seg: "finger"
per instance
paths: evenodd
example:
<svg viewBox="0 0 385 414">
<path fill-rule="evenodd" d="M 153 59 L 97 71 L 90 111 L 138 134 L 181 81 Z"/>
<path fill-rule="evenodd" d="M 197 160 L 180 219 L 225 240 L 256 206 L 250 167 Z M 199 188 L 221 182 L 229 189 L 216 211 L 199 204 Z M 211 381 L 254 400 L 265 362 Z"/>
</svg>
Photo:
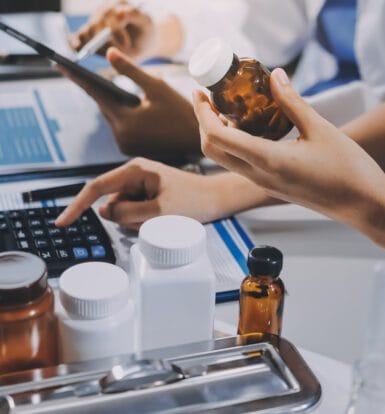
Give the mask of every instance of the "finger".
<svg viewBox="0 0 385 414">
<path fill-rule="evenodd" d="M 132 42 L 131 38 L 129 34 L 126 30 L 117 30 L 119 31 L 115 31 L 112 33 L 112 37 L 115 42 L 115 44 L 126 50 L 126 51 L 131 49 L 132 47 Z"/>
<path fill-rule="evenodd" d="M 68 41 L 70 45 L 71 48 L 77 51 L 80 50 L 80 49 L 82 45 L 78 36 L 76 35 L 72 35 L 68 37 Z"/>
<path fill-rule="evenodd" d="M 72 41 L 73 46 L 75 50 L 78 50 L 82 48 L 85 44 L 91 40 L 94 35 L 96 31 L 96 25 L 93 23 L 88 23 L 85 25 L 73 36 Z"/>
<path fill-rule="evenodd" d="M 241 159 L 238 158 L 231 154 L 226 153 L 225 151 L 217 147 L 210 147 L 204 146 L 204 152 L 206 156 L 214 161 L 226 169 L 230 171 L 236 172 L 242 174 L 248 174 L 251 170 L 250 164 Z"/>
<path fill-rule="evenodd" d="M 314 123 L 323 119 L 297 92 L 292 85 L 284 70 L 280 68 L 276 68 L 271 75 L 271 88 L 273 96 L 279 106 L 287 116 L 296 126 L 301 133 L 306 137 L 311 130 Z"/>
<path fill-rule="evenodd" d="M 134 186 L 140 177 L 139 170 L 136 168 L 129 168 L 125 165 L 104 174 L 89 182 L 86 185 L 71 204 L 64 211 L 56 220 L 55 225 L 59 227 L 63 227 L 72 223 L 87 209 L 98 199 L 104 195 L 122 191 L 128 182 Z"/>
<path fill-rule="evenodd" d="M 157 82 L 157 79 L 147 73 L 140 68 L 135 64 L 126 56 L 116 48 L 112 47 L 107 52 L 107 58 L 117 71 L 122 74 L 127 76 L 140 86 L 144 90 L 147 95 L 151 95 Z"/>
<path fill-rule="evenodd" d="M 99 207 L 100 213 L 103 217 L 108 219 L 111 215 L 110 210 L 111 206 L 119 202 L 126 201 L 143 201 L 153 198 L 149 197 L 144 188 L 133 188 L 125 188 L 125 193 L 114 193 L 109 195 L 107 200 L 105 204 Z"/>
<path fill-rule="evenodd" d="M 270 165 L 270 159 L 276 155 L 276 143 L 252 136 L 242 131 L 224 126 L 220 119 L 214 112 L 206 95 L 197 91 L 194 95 L 194 109 L 199 122 L 202 133 L 202 149 L 204 153 L 209 152 L 214 146 L 220 149 L 224 152 L 248 163 L 252 166 L 257 165 L 264 169 L 268 169 Z"/>
<path fill-rule="evenodd" d="M 138 201 L 122 201 L 108 205 L 108 208 L 99 210 L 103 218 L 113 221 L 122 226 L 127 227 L 133 224 L 141 223 L 159 214 L 159 207 L 158 202 L 155 198 L 154 200 Z"/>
<path fill-rule="evenodd" d="M 218 114 L 219 118 L 223 124 L 223 125 L 228 126 L 229 126 L 229 121 L 224 115 L 220 114 L 219 115 Z"/>
<path fill-rule="evenodd" d="M 142 226 L 143 222 L 139 222 L 141 223 L 132 223 L 127 226 L 128 229 L 136 231 L 139 231 L 140 227 Z"/>
</svg>

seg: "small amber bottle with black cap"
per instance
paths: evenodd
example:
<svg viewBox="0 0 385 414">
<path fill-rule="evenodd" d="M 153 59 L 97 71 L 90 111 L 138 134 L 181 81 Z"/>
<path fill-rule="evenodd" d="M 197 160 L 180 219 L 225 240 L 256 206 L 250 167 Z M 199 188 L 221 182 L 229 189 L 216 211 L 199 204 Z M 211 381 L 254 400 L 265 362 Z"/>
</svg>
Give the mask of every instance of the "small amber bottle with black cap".
<svg viewBox="0 0 385 414">
<path fill-rule="evenodd" d="M 252 58 L 241 58 L 234 54 L 230 45 L 218 38 L 212 38 L 199 45 L 189 61 L 189 71 L 192 77 L 201 85 L 210 90 L 212 102 L 218 111 L 235 124 L 237 128 L 241 129 L 253 135 L 273 140 L 277 140 L 285 136 L 292 129 L 293 125 L 274 100 L 270 88 L 270 71 L 260 62 Z"/>
<path fill-rule="evenodd" d="M 279 276 L 282 269 L 283 261 L 283 255 L 277 248 L 268 246 L 254 247 L 249 253 L 247 263 L 250 274 L 242 281 L 240 292 L 240 311 L 238 333 L 242 335 L 253 333 L 268 333 L 278 335 L 281 333 L 285 290 L 284 284 Z"/>
</svg>

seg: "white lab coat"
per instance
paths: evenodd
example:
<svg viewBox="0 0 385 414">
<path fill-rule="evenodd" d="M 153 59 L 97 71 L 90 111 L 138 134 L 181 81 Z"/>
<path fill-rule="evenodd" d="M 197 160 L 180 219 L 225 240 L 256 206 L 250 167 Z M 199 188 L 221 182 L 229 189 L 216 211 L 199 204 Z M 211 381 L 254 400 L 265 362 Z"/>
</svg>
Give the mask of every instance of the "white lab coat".
<svg viewBox="0 0 385 414">
<path fill-rule="evenodd" d="M 296 73 L 295 82 L 300 90 L 306 89 L 321 80 L 329 79 L 336 75 L 337 67 L 335 59 L 319 45 L 314 36 L 316 27 L 317 18 L 326 0 L 247 0 L 249 5 L 250 11 L 248 22 L 246 22 L 246 33 L 255 45 L 257 55 L 269 66 L 276 66 L 283 65 L 293 59 L 303 50 L 303 54 Z M 376 91 L 379 97 L 385 100 L 385 0 L 358 0 L 357 26 L 354 46 L 360 73 L 363 80 Z"/>
<path fill-rule="evenodd" d="M 301 92 L 319 81 L 332 78 L 337 73 L 337 64 L 334 58 L 318 44 L 315 35 L 317 18 L 326 0 L 159 0 L 152 0 L 149 4 L 153 9 L 156 4 L 160 12 L 177 14 L 182 21 L 185 31 L 185 47 L 179 58 L 187 60 L 195 46 L 206 38 L 217 35 L 230 42 L 237 53 L 244 56 L 255 56 L 268 66 L 272 67 L 284 65 L 303 52 L 294 79 L 296 86 Z M 353 93 L 350 98 L 346 87 L 338 88 L 332 93 L 326 92 L 326 102 L 319 108 L 314 104 L 321 113 L 323 107 L 337 118 L 331 120 L 337 124 L 341 124 L 373 106 L 379 100 L 385 100 L 385 0 L 358 0 L 358 10 L 355 43 L 355 49 L 362 82 L 354 82 L 352 86 Z M 340 107 L 331 110 L 329 102 L 337 103 L 340 90 L 349 104 L 347 108 Z M 319 99 L 323 102 L 323 93 Z M 318 102 L 318 98 L 311 101 Z"/>
</svg>

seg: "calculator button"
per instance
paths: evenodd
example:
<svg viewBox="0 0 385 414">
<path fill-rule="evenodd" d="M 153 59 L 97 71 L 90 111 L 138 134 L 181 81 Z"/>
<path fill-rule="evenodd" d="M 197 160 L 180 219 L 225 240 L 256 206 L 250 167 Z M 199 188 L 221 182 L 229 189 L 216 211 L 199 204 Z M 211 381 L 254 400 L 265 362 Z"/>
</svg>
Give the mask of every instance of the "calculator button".
<svg viewBox="0 0 385 414">
<path fill-rule="evenodd" d="M 58 209 L 55 207 L 50 207 L 48 208 L 43 208 L 42 210 L 42 214 L 47 217 L 51 217 L 54 216 L 56 217 L 58 213 Z"/>
<path fill-rule="evenodd" d="M 34 242 L 35 242 L 35 246 L 39 249 L 45 249 L 49 247 L 49 241 L 46 239 L 35 239 Z"/>
<path fill-rule="evenodd" d="M 43 223 L 41 219 L 36 218 L 34 219 L 30 219 L 28 222 L 29 226 L 32 227 L 42 227 Z"/>
<path fill-rule="evenodd" d="M 82 224 L 86 224 L 90 222 L 91 221 L 89 216 L 87 214 L 83 214 L 80 218 L 79 220 Z"/>
<path fill-rule="evenodd" d="M 22 230 L 19 230 L 15 231 L 15 238 L 20 239 L 25 239 L 27 236 L 26 232 Z"/>
<path fill-rule="evenodd" d="M 87 225 L 82 225 L 81 228 L 82 232 L 85 233 L 91 233 L 95 232 L 95 226 L 90 224 L 85 224 Z"/>
<path fill-rule="evenodd" d="M 2 213 L 0 213 L 0 220 L 5 220 L 6 218 L 6 216 Z"/>
<path fill-rule="evenodd" d="M 94 234 L 90 234 L 86 235 L 86 241 L 91 244 L 100 244 L 100 240 L 98 236 Z"/>
<path fill-rule="evenodd" d="M 53 227 L 54 228 L 50 228 L 49 227 L 48 232 L 51 237 L 59 236 L 63 235 L 63 230 L 59 228 Z"/>
<path fill-rule="evenodd" d="M 70 236 L 70 241 L 72 245 L 79 245 L 83 243 L 83 238 L 80 236 L 72 236 L 71 238 Z"/>
<path fill-rule="evenodd" d="M 86 259 L 89 257 L 88 251 L 86 248 L 82 247 L 75 247 L 72 249 L 75 259 L 79 260 Z"/>
<path fill-rule="evenodd" d="M 17 244 L 19 249 L 26 250 L 30 250 L 32 248 L 31 243 L 27 240 L 20 240 Z"/>
<path fill-rule="evenodd" d="M 32 234 L 34 238 L 37 238 L 44 237 L 46 234 L 44 230 L 40 228 L 36 228 L 38 229 L 31 229 Z"/>
<path fill-rule="evenodd" d="M 12 227 L 15 229 L 22 229 L 24 227 L 24 223 L 23 221 L 19 219 L 14 219 L 16 220 L 12 220 Z"/>
<path fill-rule="evenodd" d="M 4 231 L 8 230 L 8 224 L 4 221 L 0 221 L 0 231 Z"/>
<path fill-rule="evenodd" d="M 56 251 L 57 257 L 61 260 L 70 260 L 71 258 L 71 254 L 69 250 L 65 249 L 57 249 Z"/>
<path fill-rule="evenodd" d="M 61 237 L 56 237 L 52 239 L 52 241 L 54 245 L 54 246 L 58 247 L 62 247 L 62 246 L 66 245 L 66 241 L 65 238 Z"/>
<path fill-rule="evenodd" d="M 91 246 L 91 254 L 93 258 L 98 259 L 102 259 L 106 257 L 106 251 L 104 246 L 100 245 L 95 245 Z"/>
<path fill-rule="evenodd" d="M 49 218 L 44 220 L 46 225 L 50 227 L 53 227 L 55 224 L 56 219 L 54 218 Z"/>
<path fill-rule="evenodd" d="M 40 216 L 40 210 L 36 209 L 28 209 L 24 212 L 26 213 L 27 217 L 32 218 Z"/>
<path fill-rule="evenodd" d="M 66 229 L 66 233 L 69 235 L 76 235 L 80 232 L 79 231 L 78 227 L 74 226 L 68 226 Z"/>
<path fill-rule="evenodd" d="M 52 261 L 54 260 L 54 256 L 52 252 L 53 251 L 47 250 L 39 250 L 39 256 L 44 260 L 48 262 Z"/>
<path fill-rule="evenodd" d="M 22 218 L 22 212 L 18 210 L 14 210 L 9 212 L 9 216 L 11 219 L 15 219 Z"/>
</svg>

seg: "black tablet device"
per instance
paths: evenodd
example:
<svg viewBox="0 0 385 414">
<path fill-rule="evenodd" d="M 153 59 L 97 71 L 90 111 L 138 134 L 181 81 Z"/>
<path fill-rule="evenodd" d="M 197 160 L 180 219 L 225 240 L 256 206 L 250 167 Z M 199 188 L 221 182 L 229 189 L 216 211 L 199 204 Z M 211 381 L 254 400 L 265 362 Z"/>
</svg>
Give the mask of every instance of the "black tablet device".
<svg viewBox="0 0 385 414">
<path fill-rule="evenodd" d="M 0 21 L 0 29 L 9 35 L 28 45 L 35 50 L 38 54 L 47 58 L 55 62 L 82 77 L 96 86 L 102 88 L 107 93 L 111 94 L 111 96 L 121 103 L 128 106 L 134 107 L 139 105 L 140 101 L 139 97 L 126 91 L 125 91 L 106 79 L 94 73 L 67 58 L 57 53 L 48 47 L 34 40 Z"/>
</svg>

